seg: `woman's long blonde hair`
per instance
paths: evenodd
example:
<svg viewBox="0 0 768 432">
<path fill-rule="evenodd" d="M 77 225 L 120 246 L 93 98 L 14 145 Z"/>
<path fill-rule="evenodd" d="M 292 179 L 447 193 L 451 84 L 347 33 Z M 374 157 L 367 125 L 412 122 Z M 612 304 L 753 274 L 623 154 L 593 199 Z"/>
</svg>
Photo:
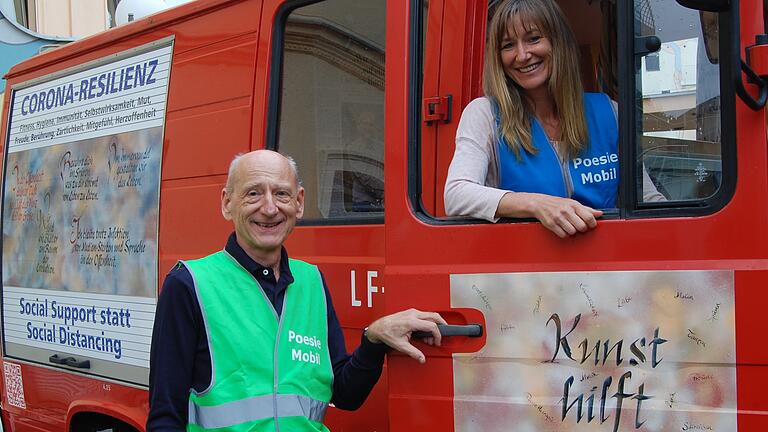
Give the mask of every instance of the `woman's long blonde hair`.
<svg viewBox="0 0 768 432">
<path fill-rule="evenodd" d="M 536 27 L 551 43 L 550 78 L 548 84 L 549 90 L 554 99 L 556 112 L 560 119 L 561 140 L 566 149 L 569 158 L 576 157 L 582 149 L 588 145 L 588 133 L 586 121 L 583 111 L 583 89 L 579 73 L 578 54 L 578 47 L 573 33 L 558 5 L 552 0 L 504 0 L 496 8 L 488 28 L 488 37 L 486 48 L 483 91 L 499 108 L 499 135 L 503 136 L 516 155 L 520 158 L 520 146 L 532 155 L 538 152 L 532 141 L 531 123 L 533 115 L 531 102 L 524 97 L 523 90 L 505 73 L 501 58 L 502 41 L 513 18 L 518 16 L 525 27 Z"/>
</svg>

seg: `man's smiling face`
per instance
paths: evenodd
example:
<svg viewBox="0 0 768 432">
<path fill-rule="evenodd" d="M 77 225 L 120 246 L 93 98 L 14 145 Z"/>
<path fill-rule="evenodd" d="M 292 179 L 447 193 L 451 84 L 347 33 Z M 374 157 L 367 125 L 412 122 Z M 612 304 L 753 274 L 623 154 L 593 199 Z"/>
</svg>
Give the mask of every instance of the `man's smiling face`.
<svg viewBox="0 0 768 432">
<path fill-rule="evenodd" d="M 284 156 L 272 151 L 257 151 L 241 156 L 231 176 L 229 185 L 222 193 L 222 212 L 225 218 L 233 221 L 238 243 L 253 259 L 279 252 L 287 237 L 293 229 L 298 218 L 302 218 L 304 207 L 304 189 L 299 186 L 296 175 L 289 162 Z"/>
</svg>

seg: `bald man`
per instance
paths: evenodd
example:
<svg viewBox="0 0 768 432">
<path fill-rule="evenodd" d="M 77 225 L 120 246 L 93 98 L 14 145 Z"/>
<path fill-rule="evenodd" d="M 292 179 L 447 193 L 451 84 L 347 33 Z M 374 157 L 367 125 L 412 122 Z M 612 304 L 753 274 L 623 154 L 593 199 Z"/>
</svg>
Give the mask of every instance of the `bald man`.
<svg viewBox="0 0 768 432">
<path fill-rule="evenodd" d="M 292 159 L 270 150 L 260 150 L 235 157 L 230 166 L 227 182 L 221 193 L 221 211 L 225 219 L 232 221 L 234 229 L 223 250 L 198 260 L 182 261 L 166 276 L 157 306 L 150 359 L 150 409 L 147 431 L 221 430 L 242 431 L 328 431 L 322 421 L 329 402 L 342 409 L 355 409 L 363 403 L 380 376 L 386 352 L 391 348 L 402 351 L 423 364 L 425 355 L 410 343 L 411 332 L 419 330 L 433 333 L 426 343 L 441 344 L 437 323 L 446 323 L 438 314 L 411 310 L 383 317 L 368 326 L 356 351 L 350 356 L 346 351 L 343 335 L 324 278 L 316 266 L 289 258 L 283 244 L 303 214 L 305 193 L 300 184 L 296 166 Z"/>
</svg>

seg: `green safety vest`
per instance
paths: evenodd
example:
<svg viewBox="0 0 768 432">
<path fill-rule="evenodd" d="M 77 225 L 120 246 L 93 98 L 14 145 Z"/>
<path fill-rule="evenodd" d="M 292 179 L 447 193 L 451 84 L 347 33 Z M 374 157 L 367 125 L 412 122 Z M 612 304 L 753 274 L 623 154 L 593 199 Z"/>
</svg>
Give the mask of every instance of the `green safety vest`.
<svg viewBox="0 0 768 432">
<path fill-rule="evenodd" d="M 292 259 L 288 261 L 295 281 L 287 288 L 280 318 L 254 277 L 226 252 L 222 251 L 201 259 L 183 262 L 192 276 L 206 329 L 211 357 L 212 377 L 210 387 L 199 393 L 190 389 L 188 431 L 284 431 L 289 432 L 312 431 L 328 431 L 322 421 L 332 394 L 333 373 L 328 346 L 327 309 L 325 292 L 318 268 L 307 263 Z"/>
</svg>

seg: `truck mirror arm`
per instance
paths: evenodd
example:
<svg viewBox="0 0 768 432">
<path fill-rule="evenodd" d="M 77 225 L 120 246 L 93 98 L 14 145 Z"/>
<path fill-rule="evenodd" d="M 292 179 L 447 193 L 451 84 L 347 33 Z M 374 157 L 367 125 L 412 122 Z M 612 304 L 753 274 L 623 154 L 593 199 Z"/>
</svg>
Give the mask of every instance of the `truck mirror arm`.
<svg viewBox="0 0 768 432">
<path fill-rule="evenodd" d="M 757 44 L 746 48 L 747 54 L 747 63 L 741 57 L 741 48 L 739 35 L 740 23 L 740 5 L 739 0 L 730 0 L 732 6 L 730 11 L 732 27 L 731 37 L 733 61 L 732 65 L 733 69 L 732 72 L 735 80 L 736 92 L 748 107 L 755 111 L 762 109 L 768 100 L 768 82 L 765 81 L 768 76 L 758 74 L 750 66 L 750 50 L 758 46 L 768 44 L 768 38 L 764 35 L 758 35 L 757 40 Z M 747 90 L 742 78 L 742 72 L 746 73 L 748 81 L 757 86 L 759 93 L 758 97 L 754 98 Z M 764 27 L 763 32 L 766 31 Z"/>
<path fill-rule="evenodd" d="M 749 49 L 754 47 L 768 44 L 768 36 L 758 35 L 757 44 L 747 48 L 747 61 L 742 60 L 739 34 L 740 24 L 740 5 L 739 0 L 676 0 L 681 6 L 696 10 L 711 12 L 729 12 L 731 16 L 732 29 L 731 33 L 732 71 L 736 92 L 746 105 L 753 110 L 757 111 L 763 108 L 768 100 L 768 87 L 767 76 L 761 76 L 750 67 Z M 742 78 L 742 72 L 747 75 L 747 80 L 758 87 L 758 98 L 753 97 L 746 88 Z M 764 9 L 764 32 L 768 22 L 768 16 L 765 15 L 766 11 Z M 764 0 L 764 7 L 768 2 Z"/>
</svg>

